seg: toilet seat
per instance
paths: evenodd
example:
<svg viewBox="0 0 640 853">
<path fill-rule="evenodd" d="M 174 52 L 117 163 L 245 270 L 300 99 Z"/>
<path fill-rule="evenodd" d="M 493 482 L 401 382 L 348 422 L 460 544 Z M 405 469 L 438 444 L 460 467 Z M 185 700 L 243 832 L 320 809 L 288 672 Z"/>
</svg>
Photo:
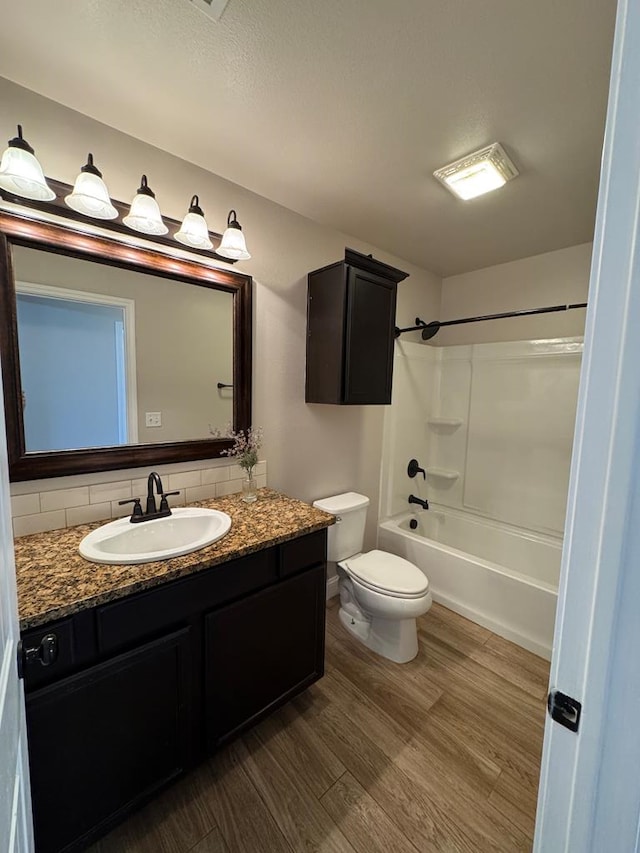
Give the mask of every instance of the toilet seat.
<svg viewBox="0 0 640 853">
<path fill-rule="evenodd" d="M 396 555 L 376 549 L 346 560 L 341 564 L 356 581 L 372 591 L 397 598 L 410 599 L 422 598 L 429 592 L 429 582 L 423 573 L 412 563 Z"/>
</svg>

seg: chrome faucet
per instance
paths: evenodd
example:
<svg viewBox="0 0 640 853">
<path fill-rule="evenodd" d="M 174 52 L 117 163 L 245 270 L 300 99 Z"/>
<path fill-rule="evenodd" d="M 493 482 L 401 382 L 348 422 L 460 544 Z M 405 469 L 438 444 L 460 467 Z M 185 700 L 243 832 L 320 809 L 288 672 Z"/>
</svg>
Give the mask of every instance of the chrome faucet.
<svg viewBox="0 0 640 853">
<path fill-rule="evenodd" d="M 411 494 L 408 499 L 408 504 L 416 504 L 422 507 L 423 509 L 428 510 L 429 508 L 429 503 L 427 499 L 423 500 Z"/>
</svg>

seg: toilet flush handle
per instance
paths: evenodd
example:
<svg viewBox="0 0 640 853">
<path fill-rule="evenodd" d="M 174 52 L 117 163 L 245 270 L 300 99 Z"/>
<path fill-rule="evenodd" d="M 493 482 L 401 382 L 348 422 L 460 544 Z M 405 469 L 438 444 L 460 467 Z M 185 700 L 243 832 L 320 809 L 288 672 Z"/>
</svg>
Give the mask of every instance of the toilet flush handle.
<svg viewBox="0 0 640 853">
<path fill-rule="evenodd" d="M 342 519 L 343 520 L 341 516 L 336 515 L 335 518 L 335 524 L 337 524 L 342 523 Z"/>
</svg>

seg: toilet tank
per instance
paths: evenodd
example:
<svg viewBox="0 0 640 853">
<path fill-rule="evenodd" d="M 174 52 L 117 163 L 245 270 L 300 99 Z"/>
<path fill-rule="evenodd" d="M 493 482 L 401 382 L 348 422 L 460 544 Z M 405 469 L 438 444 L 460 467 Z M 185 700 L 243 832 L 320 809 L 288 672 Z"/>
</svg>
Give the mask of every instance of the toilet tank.
<svg viewBox="0 0 640 853">
<path fill-rule="evenodd" d="M 328 560 L 337 562 L 362 552 L 367 509 L 370 502 L 368 497 L 354 492 L 350 492 L 315 501 L 313 506 L 326 512 L 336 516 L 336 523 L 328 528 Z"/>
</svg>

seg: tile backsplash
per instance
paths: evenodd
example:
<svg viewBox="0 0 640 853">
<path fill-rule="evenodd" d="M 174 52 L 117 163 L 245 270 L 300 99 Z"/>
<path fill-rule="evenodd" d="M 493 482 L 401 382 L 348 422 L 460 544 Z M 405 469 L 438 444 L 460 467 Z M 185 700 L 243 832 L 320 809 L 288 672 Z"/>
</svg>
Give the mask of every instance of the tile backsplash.
<svg viewBox="0 0 640 853">
<path fill-rule="evenodd" d="M 11 484 L 13 531 L 16 537 L 103 520 L 114 519 L 131 513 L 131 505 L 120 506 L 119 501 L 137 497 L 146 498 L 148 472 L 137 469 L 125 470 Z M 221 463 L 217 460 L 161 466 L 156 469 L 162 478 L 165 491 L 181 491 L 170 499 L 170 506 L 181 506 L 241 491 L 245 473 L 237 464 Z M 256 465 L 254 472 L 258 487 L 267 486 L 267 463 L 263 460 Z"/>
</svg>

